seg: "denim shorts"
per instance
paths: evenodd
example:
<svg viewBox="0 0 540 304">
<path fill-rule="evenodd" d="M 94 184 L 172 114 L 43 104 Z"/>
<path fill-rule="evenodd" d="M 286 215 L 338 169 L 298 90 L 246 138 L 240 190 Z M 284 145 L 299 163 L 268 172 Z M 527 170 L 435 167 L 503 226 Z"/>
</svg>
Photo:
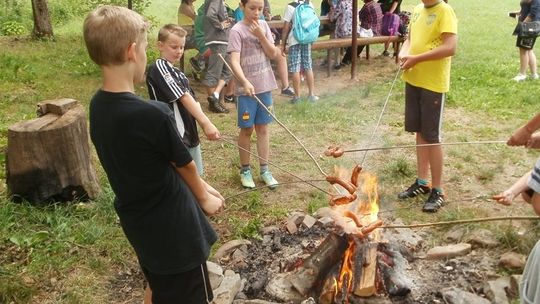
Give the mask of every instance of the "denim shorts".
<svg viewBox="0 0 540 304">
<path fill-rule="evenodd" d="M 256 125 L 264 125 L 268 124 L 273 121 L 272 117 L 268 112 L 254 97 L 246 95 L 242 95 L 238 97 L 238 103 L 237 107 L 238 113 L 238 127 L 243 128 L 250 128 Z M 260 101 L 274 114 L 273 107 L 271 91 L 261 93 L 256 94 Z"/>
<path fill-rule="evenodd" d="M 298 44 L 290 46 L 288 54 L 288 65 L 290 73 L 295 73 L 300 72 L 301 69 L 305 71 L 312 69 L 311 46 L 311 44 Z"/>
<path fill-rule="evenodd" d="M 188 151 L 190 154 L 192 158 L 195 163 L 197 170 L 198 173 L 201 177 L 204 173 L 204 169 L 202 160 L 202 156 L 200 144 L 195 147 L 189 148 L 188 146 Z"/>
</svg>

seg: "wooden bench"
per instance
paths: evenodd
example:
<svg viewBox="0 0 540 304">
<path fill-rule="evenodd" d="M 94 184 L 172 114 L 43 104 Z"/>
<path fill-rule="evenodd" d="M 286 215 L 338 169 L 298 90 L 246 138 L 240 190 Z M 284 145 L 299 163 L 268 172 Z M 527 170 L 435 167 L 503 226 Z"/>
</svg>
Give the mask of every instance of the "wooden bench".
<svg viewBox="0 0 540 304">
<path fill-rule="evenodd" d="M 330 60 L 331 50 L 346 47 L 350 47 L 352 44 L 352 38 L 332 38 L 328 39 L 320 39 L 313 43 L 312 50 L 327 50 L 327 76 L 330 76 L 331 68 Z M 405 40 L 404 37 L 396 36 L 378 36 L 369 38 L 359 37 L 357 39 L 357 46 L 365 46 L 366 58 L 368 61 L 370 56 L 369 51 L 369 46 L 372 44 L 379 44 L 389 42 L 394 43 L 395 54 L 399 53 L 400 44 Z M 271 29 L 283 29 L 285 22 L 282 20 L 274 20 L 266 21 Z M 327 16 L 319 16 L 321 26 L 333 24 Z M 189 26 L 182 26 L 189 33 L 193 33 L 193 25 Z M 180 66 L 183 71 L 184 68 L 184 55 L 180 60 Z M 330 34 L 329 32 L 321 32 L 320 37 L 323 37 Z M 395 63 L 399 59 L 395 55 Z"/>
<path fill-rule="evenodd" d="M 346 47 L 352 47 L 352 38 L 332 38 L 325 40 L 319 40 L 312 44 L 312 50 L 327 50 L 327 76 L 330 76 L 331 68 L 330 60 L 331 54 L 331 50 Z M 376 36 L 374 37 L 357 37 L 357 46 L 365 46 L 366 58 L 368 61 L 370 56 L 369 51 L 369 46 L 372 44 L 379 44 L 388 42 L 394 44 L 395 54 L 395 62 L 398 63 L 398 58 L 396 54 L 399 54 L 400 45 L 405 39 L 404 37 L 396 36 Z"/>
</svg>

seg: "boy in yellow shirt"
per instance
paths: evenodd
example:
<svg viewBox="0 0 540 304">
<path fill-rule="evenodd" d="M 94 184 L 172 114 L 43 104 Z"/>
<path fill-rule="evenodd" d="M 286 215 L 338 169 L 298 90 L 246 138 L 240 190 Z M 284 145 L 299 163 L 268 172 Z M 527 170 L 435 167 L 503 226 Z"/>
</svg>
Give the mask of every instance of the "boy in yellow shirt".
<svg viewBox="0 0 540 304">
<path fill-rule="evenodd" d="M 422 3 L 416 6 L 411 17 L 410 28 L 410 33 L 401 50 L 399 56 L 400 63 L 403 70 L 402 79 L 406 82 L 405 93 L 405 131 L 416 133 L 416 144 L 441 143 L 440 134 L 445 97 L 445 93 L 449 91 L 451 58 L 455 53 L 457 45 L 457 19 L 452 8 L 442 0 L 422 0 Z M 430 194 L 423 207 L 423 212 L 436 212 L 445 202 L 442 187 L 443 151 L 440 145 L 424 147 L 417 147 L 417 179 L 409 188 L 399 194 L 397 198 L 404 199 L 415 197 L 421 194 Z M 428 178 L 430 172 L 432 180 L 430 189 Z"/>
</svg>

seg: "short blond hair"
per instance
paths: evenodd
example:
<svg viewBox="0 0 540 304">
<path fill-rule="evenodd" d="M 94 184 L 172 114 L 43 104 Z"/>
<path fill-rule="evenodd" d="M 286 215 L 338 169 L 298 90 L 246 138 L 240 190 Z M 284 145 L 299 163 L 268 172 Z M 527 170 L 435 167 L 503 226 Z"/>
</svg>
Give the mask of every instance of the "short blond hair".
<svg viewBox="0 0 540 304">
<path fill-rule="evenodd" d="M 169 36 L 172 34 L 176 35 L 181 38 L 186 37 L 187 33 L 182 27 L 176 24 L 166 24 L 159 30 L 158 35 L 158 41 L 161 42 L 166 42 Z"/>
<path fill-rule="evenodd" d="M 148 24 L 142 16 L 135 12 L 124 7 L 104 5 L 99 7 L 88 14 L 84 22 L 83 29 L 84 39 L 90 58 L 97 64 L 101 66 L 114 65 L 118 65 L 122 64 L 126 61 L 125 52 L 132 43 L 141 43 L 145 39 L 148 28 Z"/>
</svg>

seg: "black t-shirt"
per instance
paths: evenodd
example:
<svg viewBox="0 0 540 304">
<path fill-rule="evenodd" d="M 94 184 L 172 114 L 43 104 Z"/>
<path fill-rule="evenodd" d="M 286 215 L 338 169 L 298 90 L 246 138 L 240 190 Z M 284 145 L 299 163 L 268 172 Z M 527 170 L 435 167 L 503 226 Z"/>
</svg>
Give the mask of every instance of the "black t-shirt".
<svg viewBox="0 0 540 304">
<path fill-rule="evenodd" d="M 192 162 L 192 158 L 181 140 L 175 125 L 173 115 L 169 108 L 163 103 L 152 101 L 147 102 L 132 93 L 115 93 L 98 91 L 91 100 L 90 109 L 90 135 L 115 195 L 115 208 L 125 234 L 135 250 L 141 264 L 151 272 L 159 274 L 172 274 L 184 272 L 193 269 L 207 259 L 211 245 L 216 241 L 217 236 L 189 188 L 173 167 L 171 161 L 180 167 Z"/>
<path fill-rule="evenodd" d="M 189 94 L 195 98 L 195 94 L 189 85 L 189 81 L 183 73 L 166 60 L 162 59 L 158 59 L 148 67 L 146 81 L 149 93 L 150 99 L 165 102 L 172 108 L 173 102 L 177 103 L 184 126 L 185 132 L 182 138 L 185 145 L 191 148 L 198 146 L 200 142 L 197 130 L 196 120 L 183 105 L 179 100 L 185 94 Z"/>
<path fill-rule="evenodd" d="M 393 13 L 395 14 L 399 14 L 401 12 L 400 8 L 402 1 L 403 0 L 379 0 L 378 2 L 380 3 L 382 12 L 384 13 L 388 12 L 391 8 L 393 3 L 396 2 L 398 2 L 397 6 Z"/>
</svg>

